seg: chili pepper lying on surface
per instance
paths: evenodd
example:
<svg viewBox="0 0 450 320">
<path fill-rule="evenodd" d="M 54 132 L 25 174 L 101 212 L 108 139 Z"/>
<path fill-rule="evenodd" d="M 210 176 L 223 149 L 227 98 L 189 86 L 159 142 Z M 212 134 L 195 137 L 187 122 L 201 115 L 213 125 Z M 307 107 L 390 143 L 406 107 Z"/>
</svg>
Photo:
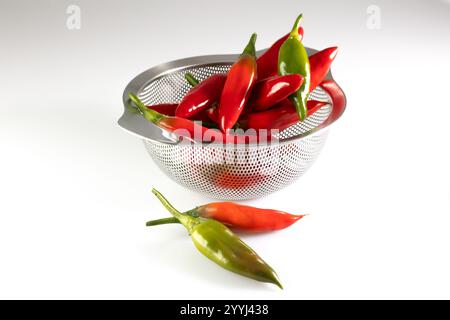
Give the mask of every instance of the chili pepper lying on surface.
<svg viewBox="0 0 450 320">
<path fill-rule="evenodd" d="M 304 217 L 304 215 L 294 215 L 281 211 L 269 209 L 264 209 L 242 205 L 230 202 L 217 202 L 200 206 L 186 212 L 184 213 L 191 216 L 217 220 L 218 221 L 232 228 L 247 232 L 265 232 L 284 229 L 291 225 L 300 219 Z M 163 224 L 164 219 L 162 220 L 149 221 L 147 225 Z M 169 223 L 173 223 L 176 221 L 170 221 Z"/>
<path fill-rule="evenodd" d="M 295 74 L 299 74 L 303 76 L 304 80 L 301 86 L 291 98 L 299 115 L 300 121 L 303 121 L 307 115 L 307 101 L 310 85 L 310 66 L 307 52 L 302 43 L 299 36 L 298 29 L 299 24 L 302 18 L 302 14 L 300 14 L 295 22 L 291 32 L 288 38 L 282 45 L 279 50 L 278 71 L 280 75 Z"/>
<path fill-rule="evenodd" d="M 251 112 L 254 111 L 261 111 L 269 108 L 280 102 L 294 93 L 299 89 L 303 81 L 303 76 L 296 74 L 291 74 L 283 76 L 276 76 L 257 81 L 253 89 L 248 103 L 246 108 Z"/>
<path fill-rule="evenodd" d="M 336 56 L 338 51 L 338 47 L 331 47 L 326 49 L 325 49 L 314 54 L 309 57 L 310 69 L 311 74 L 310 93 L 323 81 L 329 70 L 331 65 L 334 60 Z"/>
<path fill-rule="evenodd" d="M 274 76 L 278 74 L 278 62 L 279 50 L 281 46 L 286 40 L 290 35 L 289 33 L 284 36 L 276 41 L 268 50 L 257 59 L 257 63 L 258 77 L 262 79 Z M 304 31 L 302 27 L 298 27 L 298 31 L 300 39 L 302 39 Z"/>
<path fill-rule="evenodd" d="M 186 118 L 190 118 L 195 115 L 209 108 L 220 99 L 223 87 L 227 78 L 227 74 L 214 74 L 198 84 L 194 87 L 184 96 L 177 109 L 175 115 L 178 117 Z"/>
<path fill-rule="evenodd" d="M 275 271 L 246 244 L 240 239 L 227 227 L 223 224 L 215 220 L 198 218 L 189 215 L 183 214 L 176 210 L 157 190 L 153 189 L 152 191 L 169 212 L 180 221 L 187 230 L 197 249 L 205 256 L 220 266 L 230 271 L 258 281 L 272 283 L 282 288 L 282 286 Z"/>
<path fill-rule="evenodd" d="M 291 100 L 286 99 L 273 108 L 262 112 L 248 114 L 246 118 L 241 120 L 240 123 L 243 128 L 252 128 L 256 130 L 265 129 L 269 130 L 276 129 L 281 131 L 299 122 L 299 116 L 292 104 Z M 311 100 L 307 102 L 307 113 L 309 117 L 311 115 L 322 107 L 328 103 L 324 102 Z"/>
<path fill-rule="evenodd" d="M 224 132 L 233 127 L 237 121 L 249 97 L 251 90 L 256 82 L 257 74 L 257 69 L 255 51 L 256 34 L 253 34 L 243 52 L 230 69 L 222 92 L 218 109 L 218 119 L 220 129 Z"/>
</svg>

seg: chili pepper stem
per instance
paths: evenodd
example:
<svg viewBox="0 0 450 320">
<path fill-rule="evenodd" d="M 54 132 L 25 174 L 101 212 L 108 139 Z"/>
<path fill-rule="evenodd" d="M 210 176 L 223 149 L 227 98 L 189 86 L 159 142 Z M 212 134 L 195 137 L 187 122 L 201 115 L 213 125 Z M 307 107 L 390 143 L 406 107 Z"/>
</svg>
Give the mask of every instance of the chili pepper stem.
<svg viewBox="0 0 450 320">
<path fill-rule="evenodd" d="M 146 222 L 146 226 L 153 226 L 167 224 L 180 223 L 180 222 L 177 218 L 173 217 L 167 217 L 169 218 L 165 218 L 154 220 L 153 220 Z"/>
<path fill-rule="evenodd" d="M 161 114 L 154 110 L 148 109 L 145 105 L 135 94 L 130 92 L 128 95 L 131 101 L 135 104 L 146 119 L 151 122 L 155 123 L 165 117 Z"/>
<path fill-rule="evenodd" d="M 291 37 L 299 37 L 299 33 L 298 31 L 299 25 L 302 19 L 303 14 L 300 14 L 297 18 L 291 31 L 290 34 Z"/>
<path fill-rule="evenodd" d="M 196 79 L 191 73 L 187 72 L 185 75 L 185 78 L 188 83 L 193 87 L 194 87 L 199 84 L 199 80 Z"/>
<path fill-rule="evenodd" d="M 160 201 L 163 205 L 173 216 L 179 220 L 179 222 L 184 225 L 190 234 L 191 234 L 192 230 L 193 230 L 194 226 L 200 223 L 199 219 L 188 215 L 186 215 L 180 212 L 172 206 L 168 200 L 158 191 L 154 188 L 153 187 L 152 192 Z"/>
</svg>

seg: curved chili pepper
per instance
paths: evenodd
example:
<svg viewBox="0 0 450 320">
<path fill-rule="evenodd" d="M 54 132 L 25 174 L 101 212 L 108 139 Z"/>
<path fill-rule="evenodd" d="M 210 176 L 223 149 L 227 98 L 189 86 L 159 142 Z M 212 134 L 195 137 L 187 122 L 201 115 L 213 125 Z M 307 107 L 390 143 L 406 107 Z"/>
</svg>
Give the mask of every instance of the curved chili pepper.
<svg viewBox="0 0 450 320">
<path fill-rule="evenodd" d="M 162 103 L 164 104 L 148 105 L 147 108 L 168 116 L 173 116 L 175 115 L 175 111 L 178 106 L 178 104 L 170 103 Z"/>
<path fill-rule="evenodd" d="M 175 115 L 178 117 L 186 118 L 190 118 L 195 115 L 208 108 L 218 101 L 221 95 L 223 87 L 227 78 L 227 74 L 214 74 L 198 84 L 194 87 L 184 96 L 177 109 Z"/>
<path fill-rule="evenodd" d="M 223 224 L 215 220 L 198 218 L 181 213 L 172 206 L 157 190 L 153 189 L 152 191 L 169 212 L 182 223 L 189 233 L 194 244 L 199 251 L 205 256 L 220 266 L 230 271 L 258 281 L 272 283 L 282 288 L 282 286 L 275 271 L 253 250 L 238 237 L 227 227 Z"/>
<path fill-rule="evenodd" d="M 241 125 L 245 128 L 251 128 L 256 130 L 265 129 L 269 130 L 276 129 L 281 131 L 299 122 L 300 120 L 299 116 L 294 107 L 291 100 L 286 99 L 273 108 L 262 112 L 248 114 L 246 118 L 241 121 Z M 307 113 L 309 117 L 311 115 L 322 107 L 328 103 L 324 102 L 311 100 L 307 102 Z"/>
<path fill-rule="evenodd" d="M 252 128 L 256 130 L 265 129 L 269 130 L 274 129 L 281 131 L 293 125 L 299 121 L 298 115 L 293 109 L 291 100 L 285 100 L 278 104 L 277 107 L 262 112 L 249 114 L 246 119 L 241 120 L 241 126 L 244 128 Z M 344 93 L 334 80 L 325 80 L 320 83 L 320 85 L 329 95 L 332 101 L 333 105 L 331 113 L 322 125 L 327 125 L 340 114 L 343 112 L 346 105 L 346 98 Z M 308 117 L 328 103 L 325 102 L 309 100 L 307 104 L 308 112 Z"/>
<path fill-rule="evenodd" d="M 175 116 L 175 110 L 177 109 L 178 105 L 179 104 L 167 103 L 165 104 L 161 104 L 146 106 L 150 109 L 158 112 L 164 115 L 169 116 Z M 201 112 L 191 117 L 191 120 L 197 121 L 201 121 L 204 126 L 218 128 L 215 124 L 216 123 L 211 123 L 211 119 L 210 118 L 206 113 L 207 112 Z"/>
<path fill-rule="evenodd" d="M 157 104 L 159 105 L 154 105 L 146 106 L 150 109 L 160 113 L 166 116 L 169 116 L 174 117 L 175 115 L 175 111 L 178 106 L 178 104 Z M 216 123 L 211 121 L 210 117 L 205 113 L 207 112 L 202 112 L 193 116 L 190 120 L 195 121 L 201 121 L 203 126 L 210 128 L 213 128 L 218 129 L 218 127 Z"/>
<path fill-rule="evenodd" d="M 345 110 L 346 102 L 346 97 L 343 91 L 339 86 L 334 80 L 324 80 L 320 85 L 329 95 L 333 103 L 332 111 L 330 115 L 322 125 L 327 125 L 335 119 L 339 115 Z"/>
<path fill-rule="evenodd" d="M 290 35 L 280 48 L 278 64 L 279 69 L 278 70 L 280 75 L 293 74 L 299 74 L 303 76 L 304 80 L 299 90 L 295 94 L 291 96 L 291 98 L 302 122 L 307 117 L 307 101 L 310 85 L 310 66 L 307 52 L 300 40 L 298 29 L 299 24 L 302 18 L 302 14 L 300 14 L 295 22 Z"/>
<path fill-rule="evenodd" d="M 291 225 L 300 219 L 304 217 L 304 215 L 294 215 L 277 210 L 265 209 L 242 205 L 230 202 L 219 202 L 202 205 L 184 213 L 194 217 L 199 217 L 216 220 L 232 228 L 248 232 L 265 232 L 284 229 Z M 175 223 L 175 221 L 164 219 L 161 220 L 149 221 L 147 225 L 163 224 L 164 220 L 167 223 Z"/>
<path fill-rule="evenodd" d="M 257 81 L 253 89 L 248 103 L 246 108 L 250 111 L 260 111 L 268 109 L 296 92 L 300 87 L 303 81 L 303 77 L 298 74 L 291 74 L 283 76 L 276 76 Z"/>
<path fill-rule="evenodd" d="M 202 140 L 210 129 L 200 125 L 188 119 L 183 118 L 166 116 L 154 110 L 148 109 L 136 95 L 132 93 L 129 93 L 129 98 L 135 103 L 138 108 L 142 113 L 145 119 L 153 123 L 159 127 L 166 130 L 170 132 L 175 132 L 182 137 L 186 138 L 190 141 L 195 141 L 195 138 L 200 135 L 200 137 Z"/>
<path fill-rule="evenodd" d="M 258 77 L 262 79 L 277 75 L 278 71 L 278 62 L 279 50 L 281 46 L 286 40 L 290 35 L 289 33 L 279 39 L 257 59 L 257 63 Z M 300 39 L 302 39 L 304 31 L 302 27 L 298 27 L 298 31 Z"/>
<path fill-rule="evenodd" d="M 249 97 L 252 88 L 256 82 L 257 74 L 257 68 L 255 54 L 255 50 L 256 34 L 253 34 L 248 44 L 239 58 L 233 65 L 229 71 L 221 96 L 218 111 L 219 128 L 224 132 L 233 127 L 237 121 Z"/>
<path fill-rule="evenodd" d="M 263 136 L 241 135 L 227 132 L 225 134 L 220 131 L 208 128 L 188 119 L 177 117 L 166 116 L 153 110 L 147 108 L 135 94 L 129 92 L 129 97 L 136 105 L 141 112 L 144 118 L 161 128 L 170 132 L 174 132 L 180 136 L 187 139 L 192 142 L 216 142 L 240 144 L 245 143 L 263 142 L 271 140 L 271 135 Z"/>
<path fill-rule="evenodd" d="M 329 71 L 330 67 L 336 56 L 338 51 L 338 47 L 330 47 L 314 54 L 309 57 L 310 69 L 311 75 L 310 92 L 312 92 L 324 79 Z"/>
</svg>

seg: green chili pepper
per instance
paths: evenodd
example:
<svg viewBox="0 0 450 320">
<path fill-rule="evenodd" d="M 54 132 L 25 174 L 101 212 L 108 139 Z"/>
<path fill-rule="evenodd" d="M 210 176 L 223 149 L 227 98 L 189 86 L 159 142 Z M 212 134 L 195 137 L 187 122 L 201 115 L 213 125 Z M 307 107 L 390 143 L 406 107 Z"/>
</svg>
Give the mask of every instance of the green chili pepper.
<svg viewBox="0 0 450 320">
<path fill-rule="evenodd" d="M 265 262 L 247 245 L 228 228 L 223 224 L 214 220 L 193 217 L 182 213 L 175 209 L 156 189 L 151 190 L 171 214 L 181 222 L 188 231 L 197 249 L 208 258 L 225 269 L 258 281 L 272 283 L 282 288 L 282 286 L 275 271 Z"/>
<path fill-rule="evenodd" d="M 299 115 L 301 121 L 307 117 L 307 99 L 309 94 L 310 82 L 310 67 L 308 55 L 301 41 L 298 31 L 299 24 L 302 18 L 302 14 L 300 14 L 297 19 L 289 36 L 280 48 L 279 52 L 278 67 L 278 71 L 280 75 L 295 74 L 301 74 L 304 78 L 303 83 L 296 93 L 290 97 Z"/>
</svg>

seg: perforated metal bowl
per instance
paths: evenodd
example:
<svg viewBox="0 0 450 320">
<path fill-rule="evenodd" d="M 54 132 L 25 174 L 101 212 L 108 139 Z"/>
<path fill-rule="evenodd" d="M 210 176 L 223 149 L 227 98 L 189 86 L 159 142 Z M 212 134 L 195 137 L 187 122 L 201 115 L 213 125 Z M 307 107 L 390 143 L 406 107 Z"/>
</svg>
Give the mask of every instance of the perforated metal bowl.
<svg viewBox="0 0 450 320">
<path fill-rule="evenodd" d="M 346 107 L 342 106 L 338 112 L 333 112 L 333 104 L 329 95 L 320 87 L 312 92 L 309 99 L 324 101 L 328 103 L 303 122 L 294 125 L 281 132 L 277 143 L 264 145 L 246 144 L 231 145 L 203 144 L 179 144 L 178 138 L 144 119 L 130 104 L 128 93 L 135 92 L 147 105 L 180 101 L 190 88 L 184 77 L 185 72 L 190 72 L 201 81 L 212 74 L 228 71 L 233 62 L 237 59 L 238 55 L 210 55 L 179 60 L 159 65 L 140 74 L 127 85 L 123 95 L 124 113 L 118 122 L 123 129 L 143 139 L 145 147 L 157 165 L 171 178 L 185 187 L 207 195 L 212 198 L 230 200 L 240 200 L 260 197 L 281 189 L 297 179 L 311 166 L 319 154 L 326 139 L 329 125 L 339 118 Z M 309 54 L 316 52 L 312 49 L 307 49 Z M 332 79 L 331 72 L 326 78 Z"/>
</svg>

